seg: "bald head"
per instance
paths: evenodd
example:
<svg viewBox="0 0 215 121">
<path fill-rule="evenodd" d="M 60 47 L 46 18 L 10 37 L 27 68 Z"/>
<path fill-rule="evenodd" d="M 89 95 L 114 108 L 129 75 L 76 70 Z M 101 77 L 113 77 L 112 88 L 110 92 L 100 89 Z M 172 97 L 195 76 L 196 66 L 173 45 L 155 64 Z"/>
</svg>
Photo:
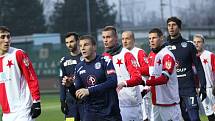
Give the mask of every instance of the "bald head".
<svg viewBox="0 0 215 121">
<path fill-rule="evenodd" d="M 128 50 L 132 50 L 133 49 L 135 44 L 135 40 L 134 33 L 131 31 L 124 31 L 122 34 L 122 43 L 123 47 L 127 48 Z"/>
</svg>

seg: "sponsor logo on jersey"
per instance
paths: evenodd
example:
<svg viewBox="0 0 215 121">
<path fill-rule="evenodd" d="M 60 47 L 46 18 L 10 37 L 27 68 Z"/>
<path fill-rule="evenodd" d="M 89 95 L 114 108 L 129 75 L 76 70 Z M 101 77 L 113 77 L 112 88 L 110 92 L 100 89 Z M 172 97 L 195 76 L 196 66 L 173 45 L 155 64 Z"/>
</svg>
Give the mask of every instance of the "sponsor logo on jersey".
<svg viewBox="0 0 215 121">
<path fill-rule="evenodd" d="M 87 81 L 88 85 L 92 86 L 96 84 L 96 77 L 94 75 L 90 75 L 87 77 Z"/>
<path fill-rule="evenodd" d="M 85 71 L 87 70 L 82 70 L 78 73 L 81 75 L 87 72 Z"/>
<path fill-rule="evenodd" d="M 63 65 L 64 65 L 64 67 L 75 64 L 76 66 L 77 62 L 78 61 L 74 60 L 69 59 L 71 60 L 66 60 Z"/>
<path fill-rule="evenodd" d="M 182 42 L 181 45 L 184 49 L 185 48 L 187 47 L 187 43 L 186 42 Z"/>
<path fill-rule="evenodd" d="M 98 62 L 96 63 L 95 64 L 95 69 L 100 69 L 101 68 L 101 64 L 102 63 Z"/>
<path fill-rule="evenodd" d="M 167 48 L 170 50 L 175 50 L 176 48 L 176 46 L 174 45 L 170 46 L 172 45 L 168 45 Z"/>
<path fill-rule="evenodd" d="M 176 69 L 176 72 L 185 72 L 186 70 L 186 68 L 180 68 Z"/>
<path fill-rule="evenodd" d="M 115 70 L 113 69 L 109 69 L 111 70 L 107 70 L 107 74 L 109 75 L 110 74 L 114 74 L 115 72 Z"/>
</svg>

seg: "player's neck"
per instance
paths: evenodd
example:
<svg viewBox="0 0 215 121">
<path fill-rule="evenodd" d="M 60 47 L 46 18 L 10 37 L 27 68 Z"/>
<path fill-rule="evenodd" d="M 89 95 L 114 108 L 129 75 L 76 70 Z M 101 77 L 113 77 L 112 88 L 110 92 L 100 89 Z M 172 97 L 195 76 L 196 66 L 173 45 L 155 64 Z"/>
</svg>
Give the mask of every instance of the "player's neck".
<svg viewBox="0 0 215 121">
<path fill-rule="evenodd" d="M 77 50 L 72 52 L 71 50 L 70 54 L 73 56 L 76 56 L 80 54 L 80 52 L 77 48 Z"/>
<path fill-rule="evenodd" d="M 94 60 L 96 57 L 96 53 L 93 53 L 92 55 L 86 58 L 83 59 L 87 62 L 90 62 Z"/>
<path fill-rule="evenodd" d="M 201 55 L 203 53 L 204 49 L 200 49 L 202 50 L 198 50 L 198 55 Z"/>
<path fill-rule="evenodd" d="M 0 56 L 1 56 L 7 53 L 6 51 L 0 50 Z"/>
<path fill-rule="evenodd" d="M 169 37 L 172 39 L 176 39 L 182 34 L 178 33 L 177 35 L 171 36 Z"/>
</svg>

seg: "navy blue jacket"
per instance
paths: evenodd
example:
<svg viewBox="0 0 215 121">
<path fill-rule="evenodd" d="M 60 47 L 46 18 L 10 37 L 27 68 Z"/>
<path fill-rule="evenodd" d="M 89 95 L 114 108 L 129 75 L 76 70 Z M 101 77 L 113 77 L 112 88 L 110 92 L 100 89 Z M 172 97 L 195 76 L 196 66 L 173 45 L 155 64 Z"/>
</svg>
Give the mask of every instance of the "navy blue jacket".
<svg viewBox="0 0 215 121">
<path fill-rule="evenodd" d="M 69 76 L 73 77 L 74 75 L 75 67 L 81 60 L 82 58 L 80 53 L 79 55 L 75 56 L 67 55 L 61 58 L 60 63 L 60 70 L 61 68 L 60 73 L 60 101 L 65 101 L 66 99 L 66 93 L 68 89 L 66 87 L 61 84 L 61 81 L 64 76 Z M 74 99 L 73 101 L 75 101 Z"/>
<path fill-rule="evenodd" d="M 85 104 L 85 116 L 89 118 L 93 118 L 93 115 L 100 119 L 105 120 L 121 121 L 121 117 L 120 113 L 118 96 L 116 91 L 117 83 L 117 78 L 114 67 L 112 61 L 112 60 L 107 57 L 105 57 L 97 55 L 95 59 L 93 61 L 89 62 L 82 61 L 76 66 L 75 77 L 75 86 L 76 90 L 80 89 L 81 88 L 88 88 L 89 90 L 90 95 L 85 97 L 83 100 L 84 100 Z"/>
<path fill-rule="evenodd" d="M 196 57 L 197 51 L 194 45 L 191 41 L 186 40 L 180 36 L 178 38 L 174 39 L 170 39 L 170 37 L 168 37 L 167 41 L 165 44 L 168 48 L 174 55 L 176 60 L 176 65 L 177 75 L 179 83 L 179 95 L 182 96 L 195 96 L 196 94 L 194 77 L 194 73 L 192 67 L 192 63 L 195 66 L 200 80 L 201 88 L 204 88 L 205 91 L 206 87 L 206 81 L 204 71 L 201 62 L 197 57 L 197 55 Z"/>
</svg>

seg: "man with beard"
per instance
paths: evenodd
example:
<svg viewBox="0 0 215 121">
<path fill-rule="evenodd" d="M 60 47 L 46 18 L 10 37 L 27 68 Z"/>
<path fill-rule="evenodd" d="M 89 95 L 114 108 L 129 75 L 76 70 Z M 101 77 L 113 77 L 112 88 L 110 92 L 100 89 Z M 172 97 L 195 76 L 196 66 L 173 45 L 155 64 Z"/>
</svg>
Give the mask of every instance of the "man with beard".
<svg viewBox="0 0 215 121">
<path fill-rule="evenodd" d="M 73 32 L 69 32 L 66 34 L 65 41 L 66 47 L 68 48 L 69 52 L 69 54 L 61 58 L 60 65 L 60 81 L 64 80 L 62 79 L 66 79 L 69 81 L 73 81 L 74 71 L 75 71 L 75 67 L 81 60 L 81 54 L 79 49 L 78 46 L 79 35 L 77 33 Z M 63 85 L 60 82 L 60 96 L 61 106 L 61 110 L 65 115 L 66 118 L 74 118 L 75 120 L 76 121 L 80 121 L 81 118 L 82 120 L 83 110 L 83 106 L 81 103 L 81 102 L 76 101 L 76 100 L 69 92 L 68 88 Z"/>
</svg>

